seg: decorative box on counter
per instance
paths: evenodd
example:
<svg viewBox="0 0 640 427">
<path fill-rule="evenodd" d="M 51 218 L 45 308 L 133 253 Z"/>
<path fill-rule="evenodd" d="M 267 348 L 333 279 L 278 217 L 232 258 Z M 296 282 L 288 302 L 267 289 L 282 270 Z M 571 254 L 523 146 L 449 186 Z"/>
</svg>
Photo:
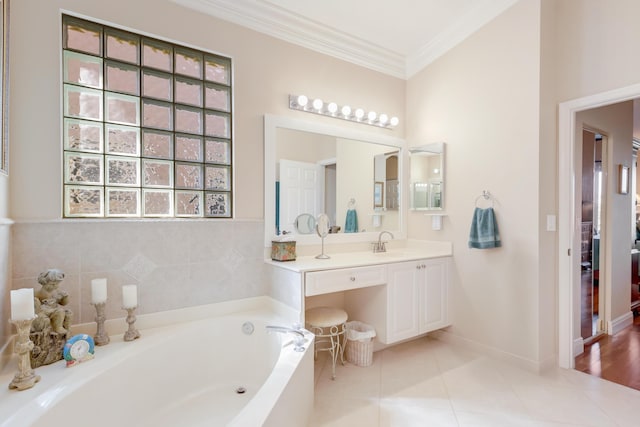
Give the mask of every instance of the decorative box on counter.
<svg viewBox="0 0 640 427">
<path fill-rule="evenodd" d="M 277 261 L 292 261 L 296 260 L 296 241 L 272 241 L 271 259 Z"/>
</svg>

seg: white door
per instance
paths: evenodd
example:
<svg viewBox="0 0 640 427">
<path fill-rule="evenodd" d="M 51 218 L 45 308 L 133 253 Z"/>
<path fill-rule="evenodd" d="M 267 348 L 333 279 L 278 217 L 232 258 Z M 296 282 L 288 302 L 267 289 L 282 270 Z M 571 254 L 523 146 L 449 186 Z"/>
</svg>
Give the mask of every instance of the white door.
<svg viewBox="0 0 640 427">
<path fill-rule="evenodd" d="M 324 178 L 324 167 L 317 164 L 281 159 L 280 162 L 280 198 L 279 202 L 280 222 L 280 231 L 295 231 L 294 224 L 296 217 L 301 214 L 306 213 L 313 215 L 315 219 L 323 210 Z"/>
</svg>

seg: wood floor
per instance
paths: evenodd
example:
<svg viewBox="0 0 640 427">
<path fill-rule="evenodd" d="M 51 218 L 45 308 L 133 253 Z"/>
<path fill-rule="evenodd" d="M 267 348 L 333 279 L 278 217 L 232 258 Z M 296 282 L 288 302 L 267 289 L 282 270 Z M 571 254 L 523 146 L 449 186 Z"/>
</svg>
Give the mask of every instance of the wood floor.
<svg viewBox="0 0 640 427">
<path fill-rule="evenodd" d="M 575 369 L 640 391 L 640 316 L 636 316 L 633 324 L 613 336 L 605 335 L 600 339 L 589 346 L 585 346 L 585 351 L 575 359 Z"/>
</svg>

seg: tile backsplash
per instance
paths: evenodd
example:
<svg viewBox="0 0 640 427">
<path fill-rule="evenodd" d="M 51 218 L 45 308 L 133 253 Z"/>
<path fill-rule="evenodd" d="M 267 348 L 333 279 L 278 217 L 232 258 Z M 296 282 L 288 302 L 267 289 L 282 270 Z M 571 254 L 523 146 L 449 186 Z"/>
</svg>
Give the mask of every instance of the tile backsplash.
<svg viewBox="0 0 640 427">
<path fill-rule="evenodd" d="M 49 268 L 58 268 L 66 274 L 60 287 L 70 294 L 70 308 L 74 314 L 72 324 L 91 322 L 95 319 L 95 310 L 91 303 L 91 279 L 106 277 L 108 282 L 107 318 L 125 317 L 126 313 L 122 308 L 122 285 L 138 284 L 138 314 L 149 313 L 269 294 L 269 287 L 263 260 L 263 222 L 246 220 L 219 221 L 215 220 L 141 221 L 85 221 L 26 222 L 14 224 L 11 228 L 12 275 L 11 288 L 16 289 L 26 287 L 40 288 L 36 277 Z"/>
</svg>

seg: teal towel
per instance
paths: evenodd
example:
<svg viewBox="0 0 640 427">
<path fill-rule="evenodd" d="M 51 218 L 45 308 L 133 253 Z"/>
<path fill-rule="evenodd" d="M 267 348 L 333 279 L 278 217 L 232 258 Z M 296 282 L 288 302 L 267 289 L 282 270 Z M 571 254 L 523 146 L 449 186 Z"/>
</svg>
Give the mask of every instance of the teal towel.
<svg viewBox="0 0 640 427">
<path fill-rule="evenodd" d="M 358 231 L 358 225 L 357 214 L 355 209 L 349 209 L 346 214 L 345 229 L 345 233 L 354 233 Z"/>
<path fill-rule="evenodd" d="M 496 220 L 493 208 L 480 209 L 476 207 L 473 216 L 468 244 L 469 248 L 483 249 L 500 247 L 501 243 Z"/>
</svg>

